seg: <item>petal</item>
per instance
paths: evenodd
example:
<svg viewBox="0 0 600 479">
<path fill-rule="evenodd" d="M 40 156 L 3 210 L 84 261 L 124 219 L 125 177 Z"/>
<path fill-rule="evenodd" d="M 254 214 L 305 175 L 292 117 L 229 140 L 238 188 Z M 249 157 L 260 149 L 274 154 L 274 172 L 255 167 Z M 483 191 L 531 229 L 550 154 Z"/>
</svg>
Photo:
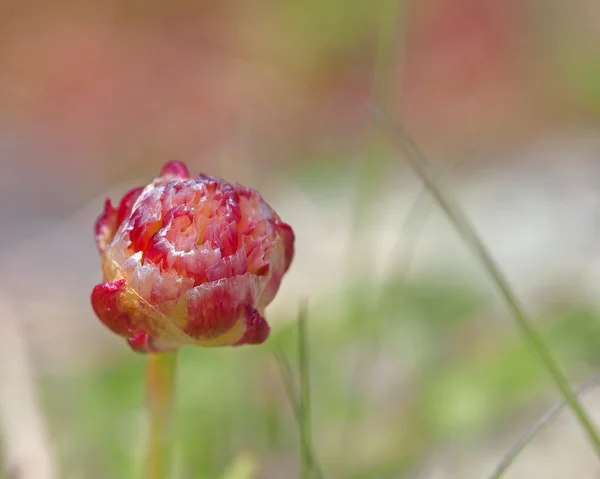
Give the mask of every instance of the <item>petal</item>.
<svg viewBox="0 0 600 479">
<path fill-rule="evenodd" d="M 200 285 L 188 291 L 187 314 L 189 321 L 185 329 L 185 333 L 198 340 L 216 338 L 228 332 L 235 324 L 241 318 L 246 314 L 245 304 L 254 304 L 257 297 L 258 285 L 256 278 L 247 272 L 246 274 Z M 236 337 L 231 344 L 237 342 L 241 337 Z"/>
<path fill-rule="evenodd" d="M 175 349 L 185 344 L 193 344 L 194 341 L 181 331 L 170 316 L 164 314 L 139 295 L 124 278 L 97 285 L 93 290 L 91 299 L 93 308 L 100 320 L 112 331 L 122 337 L 126 338 L 132 348 L 139 352 L 166 351 Z M 176 301 L 171 301 L 170 314 L 177 313 Z M 185 300 L 182 301 L 181 313 L 185 312 Z M 124 272 L 116 267 L 115 272 L 120 275 Z"/>
<path fill-rule="evenodd" d="M 290 266 L 294 256 L 294 248 L 295 236 L 291 226 L 279 220 L 273 221 L 277 232 L 281 237 L 283 241 L 284 249 L 284 271 L 288 270 Z"/>
<path fill-rule="evenodd" d="M 119 311 L 119 298 L 125 287 L 125 279 L 102 283 L 96 286 L 92 291 L 91 300 L 92 306 L 97 316 L 110 330 L 119 335 L 126 336 L 132 332 L 133 326 L 131 319 L 128 314 Z"/>
<path fill-rule="evenodd" d="M 159 176 L 164 178 L 181 179 L 189 179 L 190 175 L 187 167 L 184 162 L 178 161 L 172 161 L 165 164 Z"/>
<path fill-rule="evenodd" d="M 98 250 L 103 253 L 111 242 L 120 226 L 130 215 L 135 202 L 142 192 L 144 188 L 137 188 L 128 192 L 121 200 L 117 209 L 113 207 L 110 199 L 106 199 L 103 212 L 98 218 L 95 227 L 95 233 Z"/>
<path fill-rule="evenodd" d="M 164 188 L 160 187 L 156 187 L 143 192 L 135 209 L 127 221 L 129 232 L 129 238 L 135 251 L 146 251 L 150 238 L 159 231 L 162 225 L 162 216 L 161 194 Z"/>
<path fill-rule="evenodd" d="M 116 228 L 118 229 L 123 222 L 123 221 L 127 219 L 131 214 L 132 209 L 136 201 L 143 191 L 144 189 L 143 187 L 139 187 L 134 189 L 130 191 L 122 198 L 117 211 L 117 215 L 116 222 L 117 220 Z"/>
<path fill-rule="evenodd" d="M 248 304 L 245 304 L 245 313 L 243 320 L 246 326 L 246 330 L 243 336 L 234 346 L 240 346 L 246 344 L 261 344 L 265 342 L 270 333 L 270 328 L 267 322 L 259 312 Z"/>
<path fill-rule="evenodd" d="M 98 218 L 95 225 L 95 237 L 98 250 L 102 255 L 114 237 L 117 227 L 117 215 L 116 211 L 113 207 L 110 199 L 106 199 L 103 212 Z"/>
<path fill-rule="evenodd" d="M 203 240 L 215 245 L 220 249 L 223 257 L 229 256 L 235 253 L 238 246 L 239 234 L 236 227 L 236 223 L 233 221 L 227 223 L 223 220 L 218 222 L 214 222 L 206 227 Z"/>
<path fill-rule="evenodd" d="M 234 254 L 221 259 L 215 264 L 207 268 L 205 272 L 208 283 L 209 282 L 217 281 L 221 279 L 242 275 L 248 272 L 248 264 L 245 249 L 243 246 Z"/>
</svg>

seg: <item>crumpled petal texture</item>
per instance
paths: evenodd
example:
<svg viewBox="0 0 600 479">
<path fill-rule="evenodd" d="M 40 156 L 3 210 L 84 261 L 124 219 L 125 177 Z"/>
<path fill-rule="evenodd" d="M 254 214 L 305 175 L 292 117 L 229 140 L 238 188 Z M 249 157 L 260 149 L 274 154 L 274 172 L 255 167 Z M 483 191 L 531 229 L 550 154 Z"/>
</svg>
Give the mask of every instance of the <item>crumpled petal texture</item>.
<svg viewBox="0 0 600 479">
<path fill-rule="evenodd" d="M 183 162 L 171 162 L 166 164 L 159 176 L 147 187 L 134 189 L 125 195 L 115 209 L 108 199 L 95 227 L 97 247 L 102 258 L 103 282 L 94 288 L 91 299 L 94 310 L 99 318 L 109 329 L 126 339 L 133 350 L 144 353 L 174 350 L 184 345 L 215 346 L 261 344 L 269 336 L 269 327 L 263 316 L 265 307 L 272 301 L 292 260 L 294 252 L 294 234 L 290 226 L 284 223 L 257 191 L 207 175 L 191 178 Z"/>
</svg>

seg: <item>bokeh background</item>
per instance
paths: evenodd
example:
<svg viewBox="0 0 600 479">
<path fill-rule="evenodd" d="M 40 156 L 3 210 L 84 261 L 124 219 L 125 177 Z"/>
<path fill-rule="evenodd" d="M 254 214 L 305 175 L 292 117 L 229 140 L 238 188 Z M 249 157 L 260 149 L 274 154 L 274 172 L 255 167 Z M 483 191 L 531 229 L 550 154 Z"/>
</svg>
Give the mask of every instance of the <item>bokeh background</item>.
<svg viewBox="0 0 600 479">
<path fill-rule="evenodd" d="M 600 165 L 600 4 L 594 0 L 506 1 L 478 0 L 286 0 L 42 2 L 5 0 L 0 3 L 0 209 L 1 327 L 0 387 L 5 463 L 25 479 L 44 479 L 33 466 L 55 458 L 61 479 L 136 478 L 144 445 L 143 360 L 102 327 L 89 307 L 89 293 L 101 276 L 91 227 L 106 195 L 115 199 L 133 185 L 147 183 L 167 160 L 182 159 L 196 172 L 207 172 L 257 188 L 297 233 L 297 257 L 279 296 L 267 312 L 274 334 L 263 348 L 182 351 L 178 380 L 174 479 L 225 477 L 227 469 L 242 463 L 239 478 L 299 478 L 297 427 L 272 353 L 281 346 L 295 366 L 297 301 L 308 297 L 314 448 L 327 478 L 479 478 L 488 475 L 510 446 L 558 397 L 545 372 L 524 345 L 494 287 L 407 166 L 384 124 L 373 120 L 374 107 L 392 112 L 439 170 L 444 183 L 467 212 L 574 384 L 593 376 L 600 362 Z M 598 478 L 600 467 L 574 420 L 566 413 L 523 452 L 506 478 Z M 591 413 L 600 416 L 600 394 L 589 393 L 584 401 Z"/>
</svg>

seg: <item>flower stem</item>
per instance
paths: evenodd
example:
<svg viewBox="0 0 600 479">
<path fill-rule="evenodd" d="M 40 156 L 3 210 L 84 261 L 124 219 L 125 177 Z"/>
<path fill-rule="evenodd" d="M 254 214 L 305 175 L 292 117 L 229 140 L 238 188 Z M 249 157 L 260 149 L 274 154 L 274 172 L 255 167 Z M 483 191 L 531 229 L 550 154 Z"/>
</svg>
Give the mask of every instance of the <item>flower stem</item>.
<svg viewBox="0 0 600 479">
<path fill-rule="evenodd" d="M 176 364 L 176 351 L 167 353 L 153 353 L 148 355 L 146 370 L 146 404 L 149 420 L 149 442 L 144 474 L 144 479 L 167 479 L 169 471 L 171 435 L 171 426 Z"/>
</svg>

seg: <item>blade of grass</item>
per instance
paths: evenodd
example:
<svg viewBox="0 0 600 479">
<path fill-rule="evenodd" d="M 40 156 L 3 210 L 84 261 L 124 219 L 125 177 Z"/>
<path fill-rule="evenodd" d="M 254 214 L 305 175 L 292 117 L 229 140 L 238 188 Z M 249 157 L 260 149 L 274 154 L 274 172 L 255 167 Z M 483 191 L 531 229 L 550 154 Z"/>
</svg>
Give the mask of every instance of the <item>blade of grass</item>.
<svg viewBox="0 0 600 479">
<path fill-rule="evenodd" d="M 356 254 L 360 249 L 361 231 L 364 227 L 365 220 L 370 217 L 373 196 L 381 184 L 387 165 L 381 160 L 386 157 L 380 154 L 384 146 L 383 141 L 386 137 L 380 133 L 374 118 L 371 118 L 367 138 L 367 143 L 362 164 L 358 172 L 355 202 L 353 208 L 347 248 L 347 258 L 345 263 L 347 268 L 346 278 L 361 278 L 365 292 L 374 290 L 374 278 L 369 273 L 374 269 L 370 267 L 370 256 L 365 254 Z M 401 18 L 402 7 L 408 3 L 401 0 L 379 0 L 379 6 L 376 44 L 371 86 L 371 96 L 374 101 L 384 104 L 393 103 L 395 87 L 391 83 L 394 77 L 391 70 L 395 63 L 395 45 L 398 35 L 398 23 Z M 372 335 L 374 329 L 379 329 L 377 323 L 379 316 L 370 315 L 371 304 L 367 297 L 360 300 L 351 302 L 347 314 L 350 325 L 360 331 L 360 336 Z M 342 430 L 341 446 L 345 451 L 348 447 L 348 442 L 352 437 L 348 432 L 350 411 L 348 409 Z M 360 371 L 365 367 L 360 356 L 352 369 L 356 371 L 350 381 L 349 390 L 354 392 L 356 379 L 361 377 Z M 368 328 L 363 324 L 365 316 L 371 318 Z"/>
<path fill-rule="evenodd" d="M 500 479 L 512 464 L 521 452 L 533 439 L 539 432 L 557 418 L 568 404 L 564 401 L 558 403 L 554 406 L 535 423 L 510 449 L 502 459 L 493 472 L 488 479 Z M 576 396 L 581 396 L 600 384 L 600 375 L 597 375 L 578 388 L 575 392 Z"/>
<path fill-rule="evenodd" d="M 384 286 L 386 278 L 390 278 L 395 271 L 399 271 L 399 282 L 404 282 L 410 274 L 411 263 L 418 243 L 427 221 L 430 210 L 425 208 L 430 197 L 424 185 L 410 206 L 407 214 L 400 228 L 382 276 Z M 373 355 L 359 354 L 350 382 L 349 390 L 354 391 L 360 389 L 360 381 L 371 367 L 377 363 L 381 349 L 382 334 L 385 323 L 383 319 L 387 305 L 386 300 L 389 293 L 385 287 L 381 286 L 375 292 L 372 302 L 365 300 L 365 316 L 373 319 L 370 331 Z M 341 442 L 347 450 L 352 436 L 350 429 L 350 414 L 348 410 L 343 422 Z M 408 230 L 412 227 L 414 233 L 410 240 L 405 241 L 401 233 Z"/>
<path fill-rule="evenodd" d="M 390 253 L 382 277 L 391 278 L 394 271 L 399 272 L 397 279 L 400 284 L 406 282 L 410 274 L 412 264 L 421 235 L 426 225 L 429 214 L 432 210 L 428 201 L 432 199 L 427 189 L 424 185 L 411 204 L 399 232 L 413 230 L 413 235 L 403 242 L 403 236 L 399 233 Z M 386 321 L 385 315 L 387 306 L 386 299 L 390 293 L 385 287 L 379 287 L 370 306 L 368 317 L 376 319 L 373 323 L 373 332 L 372 355 L 366 358 L 366 353 L 359 358 L 350 381 L 352 391 L 360 387 L 359 382 L 365 375 L 370 367 L 374 367 L 379 359 L 381 352 L 381 342 Z M 350 416 L 349 412 L 345 416 L 341 441 L 347 451 L 352 435 L 350 429 Z M 440 173 L 440 181 L 450 176 L 466 157 L 473 153 L 469 151 L 451 165 L 448 170 Z M 370 388 L 369 384 L 362 386 L 367 392 Z M 404 460 L 400 460 L 399 464 L 405 465 Z M 365 400 L 369 399 L 366 393 Z"/>
<path fill-rule="evenodd" d="M 516 325 L 524 340 L 539 359 L 551 377 L 567 404 L 582 426 L 597 455 L 600 460 L 600 437 L 591 419 L 571 389 L 566 377 L 541 336 L 534 326 L 507 280 L 472 226 L 460 207 L 436 180 L 429 163 L 416 144 L 395 119 L 383 111 L 377 110 L 379 119 L 386 130 L 390 130 L 390 134 L 396 141 L 399 148 L 404 154 L 406 161 L 421 179 L 439 206 L 495 284 L 514 318 Z"/>
<path fill-rule="evenodd" d="M 293 413 L 298 425 L 300 437 L 300 454 L 303 479 L 322 479 L 324 476 L 316 458 L 315 449 L 312 439 L 311 422 L 311 409 L 309 351 L 307 332 L 307 301 L 300 302 L 297 324 L 298 330 L 299 388 L 296 387 L 293 370 L 284 352 L 279 348 L 274 354 L 287 395 L 292 407 Z"/>
<path fill-rule="evenodd" d="M 293 377 L 294 375 L 288 359 L 283 351 L 279 350 L 274 354 L 286 393 L 292 407 L 294 417 L 300 429 L 301 422 L 303 419 L 303 414 L 298 392 Z M 307 458 L 314 473 L 315 479 L 320 479 L 324 478 L 314 452 L 314 448 L 311 443 L 306 442 L 308 438 L 301 435 L 300 439 L 301 443 L 301 458 Z"/>
<path fill-rule="evenodd" d="M 396 270 L 400 272 L 398 277 L 401 282 L 406 281 L 410 273 L 415 251 L 422 233 L 426 225 L 431 209 L 424 209 L 428 206 L 425 202 L 431 199 L 427 189 L 424 185 L 415 199 L 414 199 L 402 224 L 400 231 L 409 231 L 412 227 L 414 234 L 405 241 L 402 241 L 402 236 L 399 234 L 394 244 L 382 276 L 384 278 L 390 278 Z M 384 290 L 380 289 L 373 303 L 375 313 L 381 314 L 385 301 L 386 294 Z M 455 168 L 459 165 L 460 161 L 452 165 L 448 171 L 440 172 L 438 181 L 442 181 L 450 175 Z M 396 258 L 400 266 L 397 267 Z"/>
<path fill-rule="evenodd" d="M 363 161 L 358 173 L 355 203 L 353 207 L 352 220 L 348 245 L 348 259 L 346 263 L 349 269 L 349 277 L 357 277 L 357 273 L 364 273 L 362 262 L 363 256 L 356 254 L 359 237 L 358 233 L 367 217 L 371 198 L 381 182 L 385 167 L 381 162 L 382 155 L 378 155 L 383 146 L 384 137 L 381 133 L 372 119 L 367 136 L 367 145 Z M 401 0 L 380 0 L 380 6 L 377 33 L 376 47 L 371 88 L 371 96 L 373 101 L 384 104 L 392 103 L 395 89 L 391 83 L 393 76 L 390 71 L 394 63 L 394 46 L 400 12 Z"/>
<path fill-rule="evenodd" d="M 307 334 L 307 304 L 304 300 L 300 306 L 298 318 L 298 347 L 299 369 L 299 381 L 300 385 L 299 389 L 299 409 L 300 417 L 299 423 L 301 442 L 302 468 L 302 479 L 314 479 L 314 465 L 312 461 L 312 447 L 311 414 L 310 375 L 309 354 L 309 350 Z"/>
<path fill-rule="evenodd" d="M 292 369 L 288 360 L 283 351 L 279 349 L 274 353 L 280 374 L 288 399 L 290 402 L 295 418 L 298 423 L 301 419 L 300 405 L 298 397 L 299 397 L 294 381 Z"/>
</svg>

